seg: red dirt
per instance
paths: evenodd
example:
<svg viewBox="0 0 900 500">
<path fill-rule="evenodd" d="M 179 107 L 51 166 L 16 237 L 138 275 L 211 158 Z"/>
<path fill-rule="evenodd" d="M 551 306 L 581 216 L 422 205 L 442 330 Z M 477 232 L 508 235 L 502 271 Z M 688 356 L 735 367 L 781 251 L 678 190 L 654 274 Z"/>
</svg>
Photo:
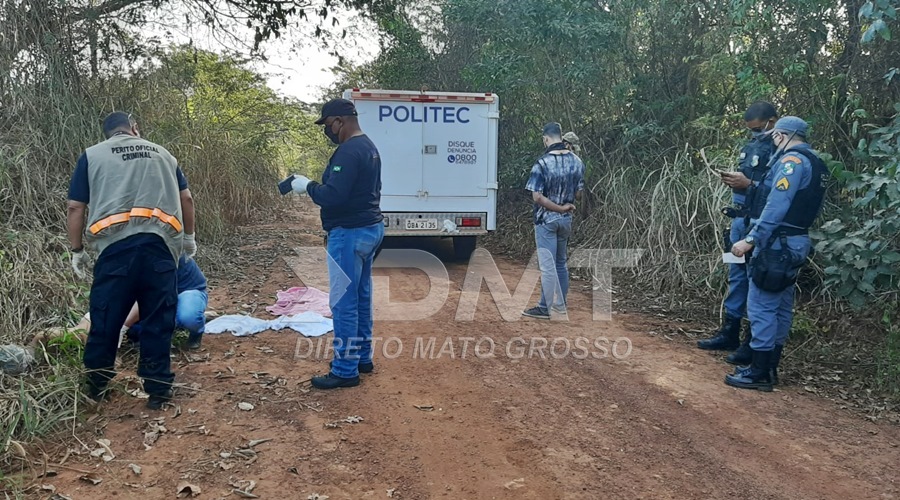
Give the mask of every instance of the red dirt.
<svg viewBox="0 0 900 500">
<path fill-rule="evenodd" d="M 327 360 L 294 359 L 298 336 L 283 330 L 245 338 L 211 334 L 204 339 L 203 361 L 188 362 L 184 354 L 177 354 L 177 382 L 200 388 L 192 394 L 182 389 L 175 401 L 182 413 L 145 411 L 142 401 L 120 392 L 82 427 L 81 439 L 93 428 L 97 438 L 108 438 L 116 458 L 104 464 L 83 449 L 64 465 L 95 473 L 103 480 L 97 486 L 78 480 L 79 472 L 54 466 L 58 476 L 36 481 L 74 499 L 175 498 L 177 485 L 184 480 L 203 488 L 198 498 L 238 498 L 229 480 L 254 480 L 257 484 L 252 493 L 264 499 L 350 498 L 406 498 L 587 499 L 610 498 L 884 499 L 900 497 L 900 428 L 869 422 L 789 383 L 769 394 L 731 389 L 721 382 L 729 367 L 716 358 L 689 346 L 646 334 L 661 320 L 623 314 L 606 323 L 591 321 L 591 296 L 573 284 L 569 322 L 503 321 L 483 288 L 475 322 L 454 322 L 465 265 L 450 264 L 451 293 L 443 309 L 425 321 L 376 323 L 376 336 L 397 336 L 405 343 L 402 356 L 387 360 L 377 348 L 375 374 L 364 375 L 360 387 L 323 393 L 309 388 L 308 378 L 327 369 Z M 274 302 L 274 291 L 300 284 L 279 253 L 292 246 L 320 244 L 314 212 L 310 211 L 295 221 L 247 230 L 240 265 L 249 266 L 243 277 L 212 277 L 211 309 L 235 313 L 244 303 L 256 307 L 255 316 L 267 317 L 263 307 Z M 510 359 L 501 351 L 512 338 L 630 338 L 634 348 L 627 358 Z M 420 299 L 428 282 L 424 274 L 397 269 L 376 271 L 391 278 L 391 300 Z M 413 359 L 415 337 L 436 338 L 436 353 L 447 336 L 456 341 L 454 358 Z M 491 336 L 498 346 L 493 359 L 460 355 L 459 337 Z M 149 451 L 141 443 L 149 420 L 163 415 L 167 430 Z M 272 439 L 256 446 L 256 460 L 219 457 L 256 439 Z M 522 274 L 519 263 L 496 259 L 511 291 Z M 351 416 L 363 417 L 361 422 L 324 426 Z M 253 411 L 238 410 L 239 401 L 255 404 Z M 141 476 L 131 472 L 131 462 L 142 467 Z M 433 405 L 433 411 L 418 410 L 414 405 Z"/>
</svg>

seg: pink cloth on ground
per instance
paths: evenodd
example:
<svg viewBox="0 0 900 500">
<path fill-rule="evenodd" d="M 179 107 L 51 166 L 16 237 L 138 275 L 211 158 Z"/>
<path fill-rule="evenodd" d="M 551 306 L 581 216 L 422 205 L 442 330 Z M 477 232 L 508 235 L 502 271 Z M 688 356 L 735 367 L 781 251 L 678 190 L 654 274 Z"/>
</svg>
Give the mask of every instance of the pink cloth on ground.
<svg viewBox="0 0 900 500">
<path fill-rule="evenodd" d="M 287 315 L 290 316 L 309 311 L 315 312 L 326 317 L 331 317 L 332 315 L 329 304 L 329 294 L 316 288 L 308 287 L 293 287 L 286 290 L 277 292 L 276 304 L 266 307 L 266 310 L 274 315 L 279 316 Z"/>
</svg>

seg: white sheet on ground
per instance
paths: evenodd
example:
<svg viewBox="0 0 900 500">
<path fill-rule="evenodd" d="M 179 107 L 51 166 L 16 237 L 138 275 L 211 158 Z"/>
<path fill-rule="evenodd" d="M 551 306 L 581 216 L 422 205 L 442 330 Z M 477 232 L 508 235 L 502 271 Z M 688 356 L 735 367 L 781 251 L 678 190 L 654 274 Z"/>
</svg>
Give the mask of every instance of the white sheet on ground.
<svg viewBox="0 0 900 500">
<path fill-rule="evenodd" d="M 272 320 L 265 320 L 243 315 L 225 315 L 208 322 L 205 328 L 205 334 L 215 334 L 230 332 L 235 336 L 249 336 L 267 330 L 280 330 L 286 328 L 292 329 L 308 337 L 316 337 L 324 335 L 334 329 L 332 320 L 313 312 L 308 311 L 294 316 L 282 316 Z"/>
</svg>

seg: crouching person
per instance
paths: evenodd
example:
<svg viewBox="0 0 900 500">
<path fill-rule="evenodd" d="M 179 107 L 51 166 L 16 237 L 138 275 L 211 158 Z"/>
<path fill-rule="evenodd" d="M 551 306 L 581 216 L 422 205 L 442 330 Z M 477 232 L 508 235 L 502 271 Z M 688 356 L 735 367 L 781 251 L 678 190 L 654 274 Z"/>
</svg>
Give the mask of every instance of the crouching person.
<svg viewBox="0 0 900 500">
<path fill-rule="evenodd" d="M 179 265 L 176 275 L 177 291 L 176 328 L 181 328 L 188 331 L 188 339 L 186 345 L 188 349 L 195 350 L 200 348 L 205 326 L 205 311 L 208 305 L 207 280 L 195 260 L 182 256 L 179 261 Z M 143 327 L 140 318 L 140 310 L 139 305 L 135 303 L 124 325 L 127 338 L 133 345 L 139 344 Z"/>
</svg>

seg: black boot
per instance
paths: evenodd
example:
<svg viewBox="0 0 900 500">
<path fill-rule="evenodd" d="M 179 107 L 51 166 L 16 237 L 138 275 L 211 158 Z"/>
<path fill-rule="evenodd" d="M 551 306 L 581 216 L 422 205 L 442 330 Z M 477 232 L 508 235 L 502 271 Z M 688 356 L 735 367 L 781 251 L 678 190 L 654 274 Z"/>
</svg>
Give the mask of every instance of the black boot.
<svg viewBox="0 0 900 500">
<path fill-rule="evenodd" d="M 773 351 L 770 367 L 771 377 L 773 385 L 779 385 L 778 369 L 782 355 L 784 345 L 776 345 Z"/>
<path fill-rule="evenodd" d="M 752 336 L 749 331 L 744 340 L 735 352 L 726 357 L 726 362 L 735 365 L 749 365 L 752 360 L 752 350 L 750 347 Z"/>
<path fill-rule="evenodd" d="M 759 390 L 765 392 L 771 392 L 773 389 L 770 370 L 774 351 L 753 351 L 752 353 L 752 362 L 749 369 L 745 371 L 741 370 L 736 374 L 732 375 L 726 375 L 725 382 L 727 385 L 739 388 Z"/>
<path fill-rule="evenodd" d="M 700 349 L 709 350 L 724 350 L 728 351 L 735 350 L 740 345 L 740 336 L 741 318 L 727 316 L 724 321 L 722 326 L 715 336 L 711 338 L 698 341 L 697 345 Z"/>
</svg>

